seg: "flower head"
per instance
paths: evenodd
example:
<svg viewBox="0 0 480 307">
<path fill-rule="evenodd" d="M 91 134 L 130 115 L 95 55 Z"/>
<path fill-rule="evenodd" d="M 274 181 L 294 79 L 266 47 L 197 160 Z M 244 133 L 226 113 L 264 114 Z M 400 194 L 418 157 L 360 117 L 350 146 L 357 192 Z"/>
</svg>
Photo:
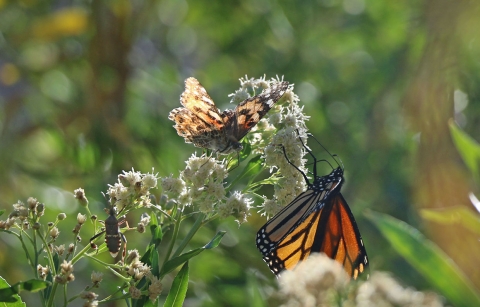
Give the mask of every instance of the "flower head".
<svg viewBox="0 0 480 307">
<path fill-rule="evenodd" d="M 231 215 L 235 217 L 238 223 L 240 224 L 246 221 L 250 207 L 253 202 L 250 198 L 245 197 L 245 195 L 237 191 L 235 191 L 225 202 L 218 205 L 218 212 L 221 218 L 225 218 Z"/>
</svg>

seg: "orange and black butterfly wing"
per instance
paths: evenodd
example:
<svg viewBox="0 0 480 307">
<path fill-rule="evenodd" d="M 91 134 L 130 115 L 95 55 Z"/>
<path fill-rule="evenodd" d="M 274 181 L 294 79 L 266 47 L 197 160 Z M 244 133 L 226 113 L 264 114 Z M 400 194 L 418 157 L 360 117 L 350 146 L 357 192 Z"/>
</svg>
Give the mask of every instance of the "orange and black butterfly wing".
<svg viewBox="0 0 480 307">
<path fill-rule="evenodd" d="M 322 210 L 317 210 L 311 214 L 299 224 L 285 237 L 270 252 L 263 256 L 264 261 L 266 262 L 273 273 L 277 275 L 286 269 L 292 269 L 301 261 L 305 259 L 310 255 L 312 251 L 311 249 L 314 243 L 315 234 L 312 234 L 312 230 L 317 229 L 319 220 Z"/>
<path fill-rule="evenodd" d="M 231 135 L 236 141 L 240 141 L 265 115 L 285 93 L 288 88 L 288 82 L 284 81 L 273 84 L 268 88 L 264 90 L 259 94 L 245 100 L 238 105 L 233 112 L 229 110 L 224 111 L 224 115 L 228 118 L 227 122 L 229 131 L 231 131 Z"/>
<path fill-rule="evenodd" d="M 257 233 L 256 242 L 257 247 L 263 255 L 266 262 L 270 262 L 266 258 L 280 243 L 285 241 L 288 235 L 296 230 L 306 219 L 311 217 L 312 213 L 321 209 L 324 205 L 324 201 L 329 198 L 329 194 L 340 188 L 343 180 L 343 172 L 339 167 L 328 175 L 320 177 L 315 177 L 313 184 L 309 184 L 308 189 L 300 194 L 288 205 L 267 222 Z M 275 275 L 280 272 L 274 271 Z"/>
<path fill-rule="evenodd" d="M 298 226 L 304 224 L 301 222 L 306 220 L 311 221 L 313 217 L 318 210 L 312 214 L 317 204 L 324 194 L 322 193 L 317 193 L 312 189 L 308 189 L 299 195 L 287 206 L 265 224 L 257 233 L 256 245 L 262 254 L 264 260 L 269 266 L 273 273 L 278 274 L 286 268 L 291 268 L 287 263 L 292 263 L 291 257 L 297 257 L 302 255 L 297 253 L 293 253 L 296 249 L 300 249 L 303 247 L 300 237 L 304 234 L 305 230 L 300 230 Z M 304 258 L 302 258 L 294 261 L 295 263 Z"/>
<path fill-rule="evenodd" d="M 268 264 L 273 273 L 277 275 L 285 269 L 292 269 L 301 261 L 305 259 L 312 253 L 323 253 L 342 264 L 349 275 L 356 279 L 359 274 L 363 273 L 368 265 L 368 258 L 359 231 L 352 213 L 340 191 L 343 180 L 343 173 L 342 169 L 336 169 L 329 176 L 316 177 L 314 183 L 261 228 L 257 234 L 257 247 L 262 252 L 264 261 Z"/>
<path fill-rule="evenodd" d="M 340 192 L 334 194 L 325 205 L 320 214 L 320 218 L 317 225 L 312 224 L 313 228 L 316 226 L 313 243 L 310 249 L 310 253 L 317 252 L 321 252 L 340 263 L 351 277 L 355 279 L 367 269 L 368 265 L 368 257 L 358 228 L 353 215 L 347 203 Z"/>
</svg>

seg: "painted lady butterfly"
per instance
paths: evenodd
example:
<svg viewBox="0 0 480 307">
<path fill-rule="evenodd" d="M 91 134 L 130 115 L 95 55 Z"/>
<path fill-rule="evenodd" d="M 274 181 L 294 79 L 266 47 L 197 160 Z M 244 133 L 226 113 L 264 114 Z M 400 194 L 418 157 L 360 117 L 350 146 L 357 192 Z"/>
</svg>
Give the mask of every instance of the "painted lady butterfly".
<svg viewBox="0 0 480 307">
<path fill-rule="evenodd" d="M 211 149 L 220 154 L 228 154 L 233 152 L 240 151 L 243 147 L 239 141 L 247 134 L 286 92 L 289 83 L 285 81 L 272 84 L 271 87 L 264 90 L 258 95 L 249 98 L 240 103 L 234 110 L 225 110 L 222 114 L 218 109 L 204 87 L 199 83 L 197 79 L 191 77 L 185 80 L 185 90 L 180 97 L 180 101 L 183 107 L 177 108 L 171 111 L 168 118 L 175 122 L 174 128 L 176 129 L 178 134 L 184 138 L 186 143 L 192 143 L 197 147 Z"/>
</svg>

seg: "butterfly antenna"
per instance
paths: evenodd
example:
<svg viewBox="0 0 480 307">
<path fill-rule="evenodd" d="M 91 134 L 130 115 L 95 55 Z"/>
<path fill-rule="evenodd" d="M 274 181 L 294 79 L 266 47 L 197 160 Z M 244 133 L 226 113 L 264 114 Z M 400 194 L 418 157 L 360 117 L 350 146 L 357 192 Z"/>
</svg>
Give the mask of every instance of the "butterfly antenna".
<svg viewBox="0 0 480 307">
<path fill-rule="evenodd" d="M 331 154 L 317 139 L 310 133 L 308 133 L 307 136 L 311 137 L 326 151 L 335 161 L 339 166 L 342 165 L 342 170 L 343 168 L 343 163 L 339 163 L 336 158 L 336 157 L 338 158 L 339 157 L 335 154 Z M 302 143 L 303 145 L 303 142 Z"/>
<path fill-rule="evenodd" d="M 298 139 L 299 139 L 302 145 L 307 152 L 309 154 L 310 154 L 314 161 L 313 164 L 313 174 L 314 178 L 317 177 L 317 162 L 319 162 L 315 156 L 310 149 L 306 146 L 301 137 L 299 133 L 299 132 L 298 128 L 296 131 L 298 135 Z"/>
<path fill-rule="evenodd" d="M 334 168 L 332 164 L 327 160 L 326 159 L 323 159 L 315 161 L 318 163 L 319 162 L 326 162 L 332 169 L 333 170 Z M 305 166 L 309 166 L 315 163 L 313 162 L 305 164 Z M 313 174 L 310 170 L 308 173 L 313 175 Z"/>
<path fill-rule="evenodd" d="M 290 161 L 286 153 L 285 148 L 283 145 L 278 145 L 281 146 L 285 157 L 288 163 L 291 165 L 301 173 L 305 180 L 308 186 L 309 185 L 310 187 L 310 183 L 305 173 L 302 171 L 294 164 Z"/>
<path fill-rule="evenodd" d="M 335 157 L 334 159 L 337 163 L 338 164 L 337 160 L 335 159 L 339 158 L 337 159 L 341 162 L 340 163 L 342 170 L 344 170 L 344 166 L 343 162 L 340 157 L 336 154 L 333 154 L 333 157 Z"/>
</svg>

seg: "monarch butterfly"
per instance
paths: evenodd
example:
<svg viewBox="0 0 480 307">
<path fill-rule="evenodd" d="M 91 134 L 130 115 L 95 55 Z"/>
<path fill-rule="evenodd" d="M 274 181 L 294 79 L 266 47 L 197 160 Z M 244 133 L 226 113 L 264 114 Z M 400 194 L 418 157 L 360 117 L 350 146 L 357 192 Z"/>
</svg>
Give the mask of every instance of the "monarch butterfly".
<svg viewBox="0 0 480 307">
<path fill-rule="evenodd" d="M 256 241 L 257 247 L 263 255 L 263 259 L 276 276 L 284 270 L 294 268 L 298 262 L 305 259 L 312 253 L 322 252 L 331 258 L 342 264 L 346 272 L 355 279 L 368 268 L 368 257 L 361 236 L 353 215 L 346 201 L 340 192 L 341 187 L 344 181 L 343 170 L 340 166 L 333 170 L 328 176 L 317 176 L 317 170 L 316 165 L 318 161 L 314 155 L 302 142 L 303 147 L 314 158 L 313 170 L 314 180 L 311 184 L 306 175 L 288 159 L 284 147 L 282 147 L 286 160 L 302 174 L 307 184 L 307 190 L 303 192 L 271 219 L 257 232 Z"/>
</svg>

